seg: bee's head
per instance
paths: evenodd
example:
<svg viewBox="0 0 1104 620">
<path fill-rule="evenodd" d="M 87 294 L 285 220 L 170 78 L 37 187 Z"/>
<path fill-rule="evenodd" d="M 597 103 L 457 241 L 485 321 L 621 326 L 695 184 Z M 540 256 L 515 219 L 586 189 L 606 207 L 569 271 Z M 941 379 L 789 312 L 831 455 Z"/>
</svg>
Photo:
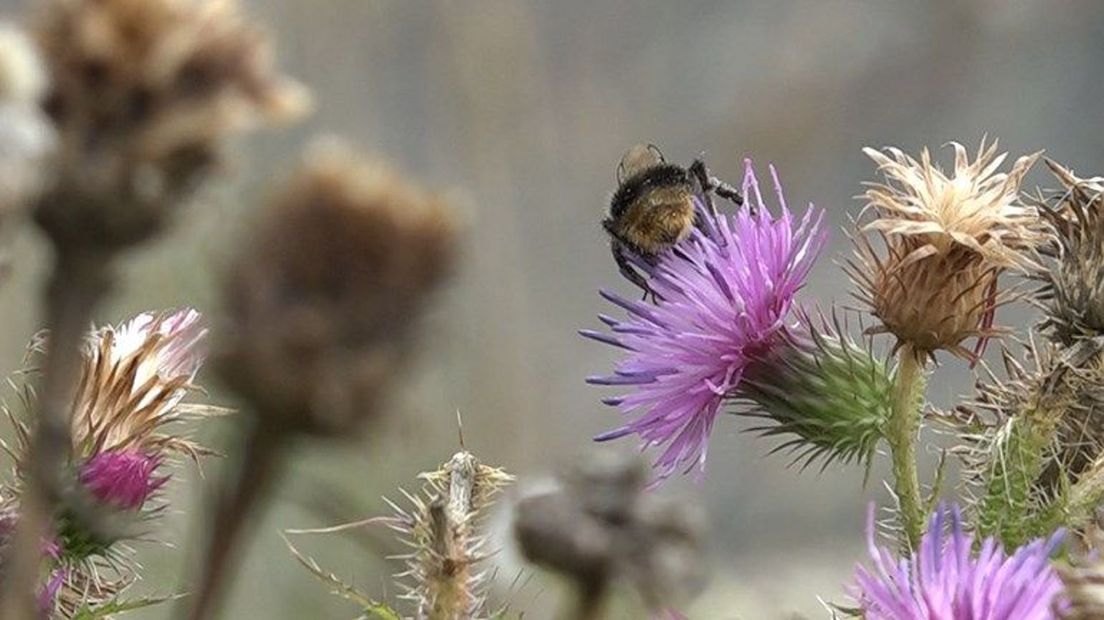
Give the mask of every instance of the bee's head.
<svg viewBox="0 0 1104 620">
<path fill-rule="evenodd" d="M 619 184 L 631 178 L 644 171 L 665 163 L 665 159 L 659 149 L 654 144 L 637 144 L 628 150 L 622 157 L 617 170 L 617 180 Z"/>
</svg>

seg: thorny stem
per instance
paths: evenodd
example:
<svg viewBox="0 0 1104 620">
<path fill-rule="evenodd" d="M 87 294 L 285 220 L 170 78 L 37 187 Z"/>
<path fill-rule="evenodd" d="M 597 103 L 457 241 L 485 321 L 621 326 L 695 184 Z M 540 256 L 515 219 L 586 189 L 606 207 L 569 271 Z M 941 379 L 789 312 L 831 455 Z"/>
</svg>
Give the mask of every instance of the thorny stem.
<svg viewBox="0 0 1104 620">
<path fill-rule="evenodd" d="M 1044 405 L 1035 403 L 1009 422 L 1007 436 L 992 451 L 988 468 L 986 490 L 979 507 L 978 522 L 979 533 L 986 536 L 996 536 L 1008 547 L 1018 547 L 1032 537 L 1030 521 L 1039 517 L 1031 511 L 1032 487 L 1044 469 L 1046 453 L 1058 428 L 1057 419 L 1047 415 Z"/>
<path fill-rule="evenodd" d="M 909 549 L 915 549 L 923 530 L 925 517 L 918 476 L 916 452 L 916 442 L 921 420 L 920 409 L 925 382 L 922 358 L 910 345 L 903 345 L 898 353 L 898 364 L 893 392 L 893 407 L 886 433 L 891 452 L 894 478 L 894 489 L 899 503 L 900 519 L 904 536 L 903 542 Z"/>
<path fill-rule="evenodd" d="M 1061 494 L 1035 519 L 1027 524 L 1028 535 L 1035 537 L 1045 535 L 1063 526 L 1076 530 L 1083 528 L 1097 518 L 1097 511 L 1104 500 L 1104 457 L 1094 463 L 1091 468 L 1082 474 L 1066 493 Z"/>
<path fill-rule="evenodd" d="M 73 395 L 80 371 L 80 350 L 96 306 L 110 288 L 110 253 L 59 250 L 53 271 L 45 291 L 46 326 L 49 331 L 49 341 L 44 364 L 38 413 L 26 463 L 26 486 L 20 506 L 21 516 L 7 560 L 11 568 L 1 590 L 0 617 L 12 620 L 36 620 L 41 617 L 35 600 L 42 554 L 42 541 L 49 533 L 49 528 L 64 489 L 63 473 L 71 457 L 72 448 L 70 418 Z"/>
<path fill-rule="evenodd" d="M 200 577 L 190 602 L 186 598 L 179 616 L 194 620 L 202 620 L 216 616 L 237 566 L 239 546 L 242 542 L 243 527 L 255 510 L 260 507 L 261 500 L 281 473 L 279 456 L 284 452 L 286 436 L 269 426 L 254 420 L 248 430 L 242 459 L 235 472 L 223 478 L 223 484 L 216 497 L 215 511 L 202 562 Z"/>
</svg>

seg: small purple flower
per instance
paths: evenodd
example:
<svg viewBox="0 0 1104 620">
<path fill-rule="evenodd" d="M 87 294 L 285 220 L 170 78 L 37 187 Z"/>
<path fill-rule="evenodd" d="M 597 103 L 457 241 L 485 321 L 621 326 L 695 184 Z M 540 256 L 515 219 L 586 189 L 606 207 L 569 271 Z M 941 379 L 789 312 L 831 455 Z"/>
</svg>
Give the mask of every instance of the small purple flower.
<svg viewBox="0 0 1104 620">
<path fill-rule="evenodd" d="M 1048 539 L 1037 539 L 1007 555 L 994 538 L 985 538 L 975 554 L 975 537 L 964 532 L 961 514 L 957 507 L 941 506 L 934 515 L 916 553 L 909 559 L 899 558 L 887 549 L 876 547 L 872 510 L 868 527 L 868 544 L 873 563 L 872 569 L 857 566 L 852 593 L 868 620 L 1056 620 L 1055 598 L 1062 590 L 1062 582 L 1050 562 L 1050 557 L 1063 540 L 1063 532 L 1057 532 Z M 944 531 L 949 519 L 950 533 Z"/>
<path fill-rule="evenodd" d="M 167 481 L 168 477 L 155 475 L 160 459 L 139 452 L 127 451 L 110 451 L 97 454 L 84 464 L 80 473 L 80 480 L 91 493 L 101 502 L 126 510 L 140 510 L 149 497 Z"/>
<path fill-rule="evenodd" d="M 667 445 L 655 464 L 661 480 L 685 464 L 689 471 L 696 463 L 704 469 L 707 441 L 720 406 L 739 384 L 747 366 L 784 340 L 795 293 L 801 288 L 826 237 L 821 228 L 822 212 L 811 206 L 798 222 L 787 207 L 773 166 L 771 172 L 781 212 L 775 218 L 766 207 L 748 159 L 742 188 L 755 214 L 744 208 L 735 215 L 713 216 L 699 208 L 703 226 L 675 248 L 661 256 L 648 279 L 658 301 L 654 304 L 628 300 L 604 290 L 600 295 L 629 313 L 625 321 L 599 316 L 614 334 L 582 330 L 586 337 L 626 349 L 630 353 L 617 365 L 614 376 L 588 378 L 591 384 L 632 386 L 632 393 L 604 401 L 635 418 L 623 427 L 597 437 L 600 442 L 636 433 L 646 446 Z"/>
</svg>

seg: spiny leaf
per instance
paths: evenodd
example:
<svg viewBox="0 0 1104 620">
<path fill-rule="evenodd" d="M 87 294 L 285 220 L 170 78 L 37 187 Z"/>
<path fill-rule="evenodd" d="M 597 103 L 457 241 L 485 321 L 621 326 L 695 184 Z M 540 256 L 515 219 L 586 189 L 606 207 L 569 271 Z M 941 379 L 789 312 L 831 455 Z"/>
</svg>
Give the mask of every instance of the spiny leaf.
<svg viewBox="0 0 1104 620">
<path fill-rule="evenodd" d="M 115 614 L 120 614 L 184 598 L 187 594 L 181 593 L 169 595 L 145 597 L 134 599 L 116 599 L 92 608 L 85 606 L 78 610 L 71 620 L 95 620 L 109 617 Z"/>
</svg>

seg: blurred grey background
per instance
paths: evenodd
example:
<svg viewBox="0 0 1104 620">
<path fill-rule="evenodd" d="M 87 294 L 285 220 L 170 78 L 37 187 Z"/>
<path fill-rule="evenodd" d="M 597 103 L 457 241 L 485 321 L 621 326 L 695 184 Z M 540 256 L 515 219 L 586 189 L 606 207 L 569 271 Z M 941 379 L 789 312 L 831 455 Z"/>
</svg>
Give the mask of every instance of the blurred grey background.
<svg viewBox="0 0 1104 620">
<path fill-rule="evenodd" d="M 314 89 L 318 109 L 308 123 L 239 144 L 232 174 L 188 211 L 170 237 L 131 255 L 122 284 L 99 318 L 116 322 L 140 310 L 188 305 L 217 313 L 219 273 L 256 206 L 315 133 L 336 133 L 386 157 L 433 186 L 456 190 L 472 221 L 462 272 L 428 321 L 421 354 L 388 419 L 361 441 L 341 446 L 302 445 L 273 508 L 258 526 L 227 618 L 353 618 L 357 611 L 332 596 L 295 564 L 276 533 L 283 528 L 321 526 L 387 512 L 379 497 L 417 486 L 415 475 L 448 458 L 457 447 L 455 411 L 462 412 L 468 449 L 528 480 L 540 479 L 589 448 L 590 436 L 618 424 L 617 414 L 597 402 L 609 392 L 583 384 L 584 376 L 609 369 L 617 352 L 577 337 L 576 329 L 596 326 L 595 313 L 612 310 L 595 293 L 601 287 L 630 288 L 618 278 L 599 225 L 621 152 L 634 143 L 650 140 L 679 162 L 704 152 L 715 173 L 738 181 L 743 157 L 777 165 L 792 206 L 812 201 L 828 211 L 834 239 L 802 297 L 809 303 L 847 302 L 847 281 L 836 263 L 850 252 L 839 229 L 861 205 L 853 198 L 874 174 L 860 147 L 895 144 L 910 152 L 956 139 L 974 147 L 986 133 L 1015 155 L 1041 148 L 1085 175 L 1104 171 L 1104 79 L 1104 2 L 1030 0 L 665 2 L 594 1 L 246 0 L 277 37 L 282 66 Z M 861 558 L 866 503 L 885 500 L 882 458 L 864 489 L 862 468 L 831 467 L 826 472 L 788 470 L 785 456 L 765 456 L 773 445 L 742 432 L 749 422 L 727 417 L 716 425 L 705 481 L 678 480 L 663 490 L 706 503 L 713 529 L 712 585 L 688 614 L 695 619 L 827 617 L 817 598 L 846 602 L 841 586 Z M 0 333 L 0 371 L 12 372 L 37 324 L 39 281 L 44 265 L 43 245 L 32 230 L 23 230 L 13 244 L 14 272 L 0 290 L 7 329 Z M 299 540 L 320 563 L 377 596 L 396 592 L 387 575 L 398 567 L 381 559 L 387 536 L 363 547 L 340 538 Z M 204 485 L 194 470 L 180 472 L 167 536 L 185 553 Z M 179 583 L 182 553 L 147 544 L 139 549 L 149 576 L 142 590 L 163 592 Z M 495 592 L 535 620 L 548 618 L 560 592 L 555 584 L 532 583 L 516 592 Z M 946 359 L 931 382 L 930 398 L 945 407 L 967 392 L 972 378 L 962 364 Z M 498 557 L 501 581 L 508 586 L 519 566 L 506 549 Z M 1014 310 L 998 317 L 1022 328 L 1030 315 Z M 136 613 L 135 618 L 168 618 L 168 609 Z M 11 15 L 33 3 L 2 0 Z M 1040 168 L 1030 182 L 1048 183 Z"/>
</svg>

